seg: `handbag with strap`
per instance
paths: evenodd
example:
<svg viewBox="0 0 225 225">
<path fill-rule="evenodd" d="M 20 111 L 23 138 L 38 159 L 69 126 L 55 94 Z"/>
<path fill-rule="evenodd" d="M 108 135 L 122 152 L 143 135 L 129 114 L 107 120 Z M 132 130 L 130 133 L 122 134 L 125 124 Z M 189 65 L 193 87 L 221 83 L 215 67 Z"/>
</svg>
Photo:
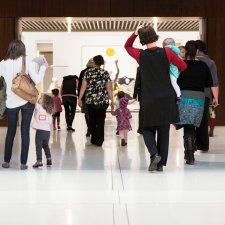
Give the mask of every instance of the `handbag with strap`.
<svg viewBox="0 0 225 225">
<path fill-rule="evenodd" d="M 12 86 L 11 90 L 17 95 L 27 101 L 33 104 L 37 103 L 38 95 L 39 94 L 37 89 L 35 86 L 35 84 L 29 75 L 30 74 L 26 74 L 26 63 L 25 56 L 23 56 L 22 59 L 22 68 L 21 72 L 17 74 L 17 75 L 12 81 Z"/>
</svg>

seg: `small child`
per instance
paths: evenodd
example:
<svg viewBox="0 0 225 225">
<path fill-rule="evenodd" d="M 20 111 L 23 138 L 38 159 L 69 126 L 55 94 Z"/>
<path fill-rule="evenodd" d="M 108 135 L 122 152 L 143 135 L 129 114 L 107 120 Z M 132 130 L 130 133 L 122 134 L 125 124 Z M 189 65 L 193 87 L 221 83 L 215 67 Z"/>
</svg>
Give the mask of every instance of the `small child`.
<svg viewBox="0 0 225 225">
<path fill-rule="evenodd" d="M 53 101 L 52 97 L 46 94 L 43 94 L 38 101 L 35 106 L 34 119 L 32 125 L 33 128 L 36 129 L 36 133 L 35 140 L 36 148 L 37 162 L 32 167 L 37 168 L 43 166 L 42 159 L 42 149 L 43 147 L 47 160 L 47 166 L 51 166 L 52 164 L 51 155 L 49 146 L 50 132 L 50 127 L 52 123 L 52 118 L 51 114 L 53 109 Z"/>
<path fill-rule="evenodd" d="M 119 133 L 121 140 L 121 146 L 125 146 L 127 145 L 127 141 L 128 131 L 132 129 L 130 123 L 129 119 L 133 118 L 132 117 L 130 111 L 127 107 L 128 103 L 129 100 L 125 97 L 124 97 L 120 99 L 120 108 L 119 108 L 112 112 L 112 115 L 117 117 L 117 131 L 119 131 Z"/>
<path fill-rule="evenodd" d="M 177 83 L 177 80 L 180 74 L 177 67 L 171 63 L 170 64 L 170 75 L 171 83 L 176 93 L 177 97 L 177 99 L 178 103 L 181 99 L 181 93 L 180 88 Z M 166 38 L 163 42 L 163 47 L 167 47 L 171 49 L 171 50 L 175 52 L 176 55 L 180 55 L 180 49 L 175 46 L 175 42 L 173 38 Z"/>
<path fill-rule="evenodd" d="M 179 54 L 182 59 L 185 60 L 185 57 L 186 51 L 184 46 L 180 46 L 178 47 L 180 51 L 180 54 Z"/>
<path fill-rule="evenodd" d="M 56 130 L 56 119 L 57 121 L 57 126 L 58 130 L 62 129 L 60 127 L 60 114 L 62 111 L 62 105 L 61 107 L 62 103 L 61 98 L 59 96 L 59 90 L 57 89 L 52 89 L 53 101 L 53 115 L 52 113 L 53 120 L 53 130 Z"/>
<path fill-rule="evenodd" d="M 115 95 L 115 97 L 116 95 L 115 104 L 116 109 L 120 107 L 120 103 L 119 102 L 121 98 L 125 97 L 125 92 L 121 91 L 120 91 Z M 119 135 L 119 131 L 118 132 L 117 130 L 116 135 Z"/>
</svg>

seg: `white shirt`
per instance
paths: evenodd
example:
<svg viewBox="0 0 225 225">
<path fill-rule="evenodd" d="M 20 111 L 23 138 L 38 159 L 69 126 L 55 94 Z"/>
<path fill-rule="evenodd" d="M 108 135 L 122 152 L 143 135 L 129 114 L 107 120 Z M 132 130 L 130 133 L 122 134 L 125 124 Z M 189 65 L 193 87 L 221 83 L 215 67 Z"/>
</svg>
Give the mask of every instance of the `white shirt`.
<svg viewBox="0 0 225 225">
<path fill-rule="evenodd" d="M 35 105 L 34 118 L 33 116 L 32 127 L 35 129 L 41 130 L 50 131 L 50 127 L 52 123 L 52 116 L 48 113 L 46 111 L 39 103 L 36 103 Z"/>
<path fill-rule="evenodd" d="M 5 61 L 6 60 L 2 60 L 0 63 L 0 76 L 3 76 L 5 80 L 7 86 L 6 95 L 7 93 L 6 106 L 8 108 L 15 108 L 23 105 L 27 103 L 27 101 L 18 96 L 14 93 L 11 91 L 12 83 L 13 78 L 16 77 L 17 73 L 20 73 L 22 68 L 22 57 L 17 58 L 19 59 L 13 60 L 9 59 Z M 46 67 L 42 65 L 40 68 L 39 72 L 36 71 L 35 64 L 30 57 L 26 56 L 26 73 L 28 73 L 35 84 L 39 83 L 43 78 L 45 74 Z"/>
</svg>

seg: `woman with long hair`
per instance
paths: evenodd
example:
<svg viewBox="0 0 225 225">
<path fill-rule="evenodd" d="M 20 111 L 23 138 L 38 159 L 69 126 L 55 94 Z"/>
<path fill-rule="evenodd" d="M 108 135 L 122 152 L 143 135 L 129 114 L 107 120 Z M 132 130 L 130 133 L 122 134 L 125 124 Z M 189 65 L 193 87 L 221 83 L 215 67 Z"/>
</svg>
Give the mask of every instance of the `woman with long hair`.
<svg viewBox="0 0 225 225">
<path fill-rule="evenodd" d="M 181 73 L 178 79 L 178 84 L 180 87 L 182 96 L 182 100 L 180 101 L 179 106 L 180 120 L 179 125 L 184 128 L 184 147 L 185 149 L 184 154 L 184 158 L 187 164 L 193 165 L 195 162 L 194 153 L 196 150 L 196 128 L 200 126 L 202 120 L 204 108 L 205 100 L 204 87 L 211 87 L 213 83 L 212 78 L 210 71 L 208 67 L 204 62 L 197 60 L 196 56 L 197 52 L 197 47 L 195 41 L 188 41 L 185 46 L 186 53 L 185 54 L 185 61 L 187 65 L 187 69 Z"/>
<path fill-rule="evenodd" d="M 30 75 L 31 78 L 35 84 L 39 83 L 45 75 L 45 71 L 48 65 L 47 62 L 40 66 L 40 69 L 38 73 L 36 71 L 35 65 L 30 57 L 26 56 L 26 50 L 25 46 L 22 41 L 18 40 L 13 40 L 9 45 L 7 53 L 4 59 L 0 63 L 0 73 L 4 78 L 6 82 L 7 86 L 6 115 L 7 115 L 8 127 L 5 143 L 4 162 L 2 165 L 3 168 L 9 168 L 12 154 L 12 150 L 15 136 L 17 129 L 17 125 L 19 113 L 21 110 L 21 140 L 21 159 L 20 157 L 21 165 L 20 169 L 26 169 L 28 168 L 26 164 L 27 162 L 29 148 L 30 138 L 30 124 L 32 117 L 35 105 L 30 103 L 18 96 L 11 90 L 13 77 L 14 79 L 17 74 L 21 72 L 22 64 L 23 59 L 25 58 L 26 69 L 26 73 Z"/>
</svg>

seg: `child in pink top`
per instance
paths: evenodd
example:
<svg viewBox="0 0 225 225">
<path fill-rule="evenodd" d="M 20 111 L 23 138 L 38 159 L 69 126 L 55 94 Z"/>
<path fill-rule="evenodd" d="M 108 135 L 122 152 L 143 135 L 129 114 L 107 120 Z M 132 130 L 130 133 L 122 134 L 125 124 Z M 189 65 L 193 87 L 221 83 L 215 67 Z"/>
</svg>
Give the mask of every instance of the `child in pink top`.
<svg viewBox="0 0 225 225">
<path fill-rule="evenodd" d="M 58 89 L 54 89 L 52 90 L 53 100 L 53 106 L 54 104 L 53 111 L 53 115 L 52 113 L 53 121 L 53 130 L 56 130 L 56 119 L 57 121 L 57 126 L 58 130 L 62 129 L 60 127 L 60 114 L 62 111 L 62 105 L 61 107 L 62 103 L 61 98 L 59 96 L 59 91 Z"/>
<path fill-rule="evenodd" d="M 33 118 L 32 127 L 37 130 L 36 131 L 35 142 L 36 146 L 36 150 L 37 160 L 33 167 L 36 168 L 43 166 L 42 159 L 42 149 L 43 147 L 47 160 L 47 166 L 53 165 L 52 164 L 51 155 L 49 146 L 50 132 L 50 128 L 52 123 L 52 119 L 51 115 L 53 108 L 53 101 L 52 97 L 44 93 L 35 105 L 34 120 Z"/>
<path fill-rule="evenodd" d="M 120 108 L 119 108 L 112 112 L 112 115 L 117 117 L 117 125 L 118 123 L 117 129 L 119 132 L 119 133 L 121 140 L 121 144 L 122 146 L 126 146 L 127 145 L 127 141 L 128 131 L 132 129 L 131 126 L 130 121 L 129 121 L 132 117 L 130 111 L 127 107 L 128 103 L 129 100 L 125 97 L 124 97 L 120 99 Z"/>
</svg>

